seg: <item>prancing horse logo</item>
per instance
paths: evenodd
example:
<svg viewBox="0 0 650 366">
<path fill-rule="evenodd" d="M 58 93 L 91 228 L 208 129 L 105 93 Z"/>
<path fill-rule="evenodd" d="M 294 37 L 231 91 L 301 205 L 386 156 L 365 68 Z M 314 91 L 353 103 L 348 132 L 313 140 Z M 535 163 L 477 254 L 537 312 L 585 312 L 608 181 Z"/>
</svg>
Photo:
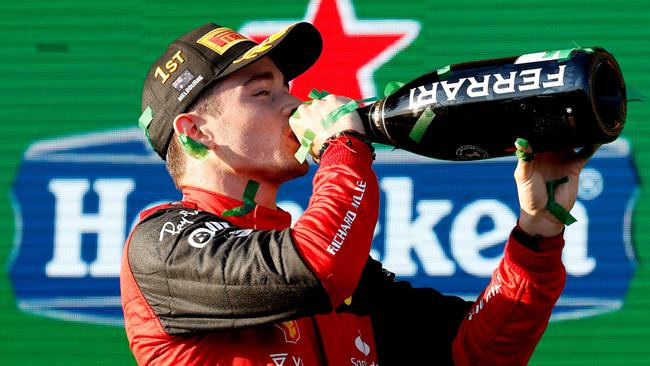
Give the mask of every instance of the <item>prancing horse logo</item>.
<svg viewBox="0 0 650 366">
<path fill-rule="evenodd" d="M 297 343 L 300 338 L 300 333 L 297 321 L 293 320 L 289 320 L 281 323 L 275 324 L 275 326 L 281 329 L 284 334 L 286 342 L 291 343 Z"/>
</svg>

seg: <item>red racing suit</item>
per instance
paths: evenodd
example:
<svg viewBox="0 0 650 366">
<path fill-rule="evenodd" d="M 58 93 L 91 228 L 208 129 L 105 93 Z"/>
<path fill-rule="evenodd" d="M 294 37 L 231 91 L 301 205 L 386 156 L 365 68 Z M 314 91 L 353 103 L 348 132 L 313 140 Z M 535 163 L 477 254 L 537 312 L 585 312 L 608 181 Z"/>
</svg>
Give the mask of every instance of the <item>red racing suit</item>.
<svg viewBox="0 0 650 366">
<path fill-rule="evenodd" d="M 561 260 L 562 236 L 542 240 L 538 250 L 528 249 L 511 234 L 505 249 L 505 254 L 486 289 L 474 303 L 442 294 L 430 288 L 413 288 L 408 282 L 395 280 L 395 276 L 368 256 L 378 213 L 379 191 L 376 177 L 371 168 L 372 157 L 368 147 L 356 138 L 343 136 L 333 141 L 323 156 L 313 182 L 313 193 L 307 209 L 293 227 L 288 213 L 259 206 L 244 216 L 222 216 L 223 211 L 241 205 L 241 201 L 196 188 L 183 188 L 183 201 L 159 206 L 144 213 L 126 242 L 121 269 L 121 291 L 126 330 L 131 349 L 139 365 L 353 365 L 357 366 L 396 365 L 525 365 L 546 327 L 553 307 L 564 286 L 566 274 Z"/>
</svg>

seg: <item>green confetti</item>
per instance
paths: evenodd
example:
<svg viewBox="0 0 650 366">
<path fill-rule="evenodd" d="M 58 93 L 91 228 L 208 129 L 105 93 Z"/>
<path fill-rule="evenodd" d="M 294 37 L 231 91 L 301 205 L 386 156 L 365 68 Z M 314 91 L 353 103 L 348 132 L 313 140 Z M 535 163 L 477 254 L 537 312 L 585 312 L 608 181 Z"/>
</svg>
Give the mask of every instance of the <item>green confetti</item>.
<svg viewBox="0 0 650 366">
<path fill-rule="evenodd" d="M 452 75 L 452 73 L 451 66 L 449 65 L 446 66 L 438 69 L 437 72 L 438 75 L 441 80 L 446 78 Z"/>
<path fill-rule="evenodd" d="M 223 211 L 222 215 L 223 217 L 232 216 L 243 216 L 249 213 L 255 208 L 256 204 L 254 198 L 259 188 L 260 183 L 249 179 L 245 188 L 243 200 L 244 204 L 240 206 L 230 209 Z"/>
<path fill-rule="evenodd" d="M 316 89 L 312 89 L 308 95 L 308 97 L 314 100 L 321 99 L 325 97 L 330 94 L 330 93 L 324 90 L 323 91 L 319 91 Z"/>
<path fill-rule="evenodd" d="M 423 112 L 414 125 L 410 133 L 409 132 L 409 136 L 414 142 L 420 143 L 421 140 L 425 132 L 429 126 L 431 122 L 435 116 L 435 113 L 428 106 Z"/>
<path fill-rule="evenodd" d="M 184 134 L 179 134 L 178 138 L 184 150 L 191 156 L 196 159 L 200 160 L 204 160 L 207 158 L 209 150 L 206 146 L 192 139 Z"/>
<path fill-rule="evenodd" d="M 294 156 L 298 162 L 302 163 L 305 161 L 306 157 L 310 150 L 313 143 L 313 139 L 315 138 L 315 134 L 311 129 L 305 130 L 303 135 L 300 139 L 301 146 L 298 150 L 294 155 Z"/>
<path fill-rule="evenodd" d="M 572 41 L 576 47 L 575 46 L 574 50 L 579 51 L 585 52 L 588 53 L 594 53 L 595 51 L 591 48 L 584 48 L 577 43 L 578 42 Z"/>
<path fill-rule="evenodd" d="M 147 107 L 144 111 L 139 118 L 138 123 L 140 128 L 146 131 L 147 131 L 149 125 L 153 119 L 154 115 L 153 111 L 150 106 L 147 106 Z"/>
<path fill-rule="evenodd" d="M 376 101 L 379 99 L 376 97 L 371 97 L 367 98 L 355 101 L 358 103 L 356 104 L 362 104 Z"/>
<path fill-rule="evenodd" d="M 139 127 L 145 132 L 145 135 L 151 147 L 153 148 L 154 146 L 151 140 L 148 128 L 149 125 L 153 119 L 154 115 L 153 111 L 150 106 L 146 106 L 148 107 L 144 111 L 139 118 L 138 123 Z"/>
<path fill-rule="evenodd" d="M 399 89 L 405 84 L 402 82 L 394 81 L 392 81 L 388 83 L 384 89 L 384 97 L 391 95 Z"/>
<path fill-rule="evenodd" d="M 516 150 L 515 153 L 518 159 L 528 162 L 533 161 L 534 157 L 534 152 L 530 153 L 527 152 L 522 150 Z M 529 143 L 526 139 L 522 138 L 517 138 L 516 143 L 516 145 L 525 149 L 529 148 L 530 144 Z"/>
<path fill-rule="evenodd" d="M 520 150 L 516 150 L 515 153 L 518 159 L 522 160 L 526 162 L 529 162 L 534 160 L 534 153 L 528 153 L 524 151 Z"/>
<path fill-rule="evenodd" d="M 335 122 L 345 115 L 356 110 L 359 106 L 356 101 L 350 100 L 349 102 L 337 108 L 331 112 L 320 121 L 320 125 L 326 130 L 330 128 Z"/>
<path fill-rule="evenodd" d="M 645 101 L 646 97 L 636 89 L 626 85 L 627 91 L 626 90 L 627 96 L 627 101 L 630 102 L 638 102 Z"/>
<path fill-rule="evenodd" d="M 518 145 L 524 148 L 529 148 L 529 144 L 528 140 L 527 140 L 523 138 L 517 138 L 516 143 Z"/>
<path fill-rule="evenodd" d="M 558 51 L 546 51 L 542 57 L 542 59 L 552 58 Z"/>
<path fill-rule="evenodd" d="M 546 207 L 548 211 L 562 223 L 568 226 L 577 221 L 566 209 L 556 202 L 554 196 L 555 192 L 555 188 L 559 185 L 565 183 L 569 180 L 567 176 L 556 180 L 547 181 L 546 184 L 547 189 L 548 199 Z"/>
<path fill-rule="evenodd" d="M 560 50 L 558 56 L 558 60 L 557 58 L 558 63 L 565 61 L 571 58 L 572 52 L 576 49 L 563 49 L 565 50 Z"/>
<path fill-rule="evenodd" d="M 570 48 L 572 49 L 567 49 L 551 51 L 547 51 L 542 57 L 542 59 L 556 59 L 558 63 L 565 61 L 570 58 L 573 51 L 578 49 L 580 48 Z"/>
</svg>

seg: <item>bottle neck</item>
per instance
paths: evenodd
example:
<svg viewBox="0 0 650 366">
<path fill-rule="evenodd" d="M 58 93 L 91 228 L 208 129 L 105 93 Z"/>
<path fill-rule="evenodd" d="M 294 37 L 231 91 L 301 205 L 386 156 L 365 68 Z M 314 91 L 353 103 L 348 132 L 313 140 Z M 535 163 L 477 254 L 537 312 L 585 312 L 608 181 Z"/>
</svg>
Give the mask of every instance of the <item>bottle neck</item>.
<svg viewBox="0 0 650 366">
<path fill-rule="evenodd" d="M 375 108 L 380 108 L 383 100 L 380 100 L 357 109 L 357 110 L 362 122 L 367 136 L 372 142 L 393 145 L 383 129 L 383 124 L 381 120 L 381 113 L 375 113 Z"/>
</svg>

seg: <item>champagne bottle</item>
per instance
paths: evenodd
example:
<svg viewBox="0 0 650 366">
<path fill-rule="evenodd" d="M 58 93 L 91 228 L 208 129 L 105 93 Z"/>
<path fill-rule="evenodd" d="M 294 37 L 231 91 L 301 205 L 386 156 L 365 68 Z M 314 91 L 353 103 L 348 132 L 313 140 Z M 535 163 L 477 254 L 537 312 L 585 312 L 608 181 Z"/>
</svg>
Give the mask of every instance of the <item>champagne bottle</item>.
<svg viewBox="0 0 650 366">
<path fill-rule="evenodd" d="M 477 160 L 511 155 L 515 152 L 514 142 L 518 136 L 527 139 L 536 152 L 575 148 L 612 142 L 621 134 L 626 114 L 626 92 L 623 77 L 618 64 L 612 55 L 602 48 L 595 47 L 536 53 L 504 58 L 454 64 L 423 75 L 404 85 L 392 94 L 358 110 L 369 137 L 372 141 L 389 145 L 421 155 L 442 160 Z"/>
</svg>

